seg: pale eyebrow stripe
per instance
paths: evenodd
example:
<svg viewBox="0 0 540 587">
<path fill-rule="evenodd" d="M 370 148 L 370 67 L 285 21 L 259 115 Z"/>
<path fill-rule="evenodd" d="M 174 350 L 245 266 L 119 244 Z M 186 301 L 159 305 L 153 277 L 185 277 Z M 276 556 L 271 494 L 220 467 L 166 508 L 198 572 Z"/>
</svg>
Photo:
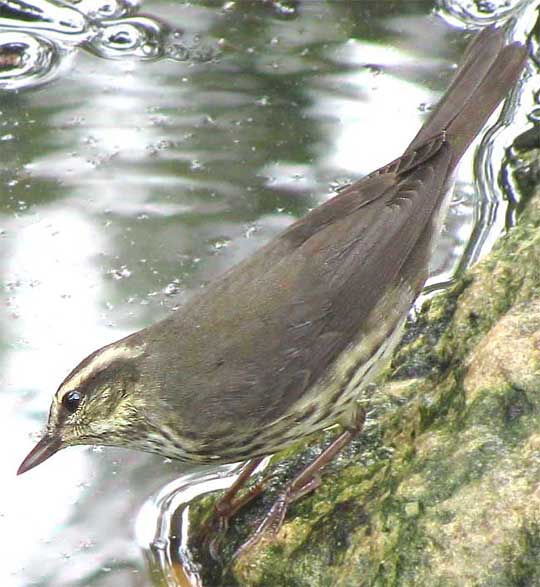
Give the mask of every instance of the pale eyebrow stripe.
<svg viewBox="0 0 540 587">
<path fill-rule="evenodd" d="M 144 352 L 144 345 L 133 347 L 123 345 L 109 347 L 104 349 L 92 359 L 90 363 L 80 370 L 73 374 L 73 376 L 63 383 L 58 392 L 58 401 L 60 402 L 62 397 L 68 392 L 78 388 L 84 381 L 88 379 L 94 374 L 104 369 L 116 360 L 136 358 Z"/>
</svg>

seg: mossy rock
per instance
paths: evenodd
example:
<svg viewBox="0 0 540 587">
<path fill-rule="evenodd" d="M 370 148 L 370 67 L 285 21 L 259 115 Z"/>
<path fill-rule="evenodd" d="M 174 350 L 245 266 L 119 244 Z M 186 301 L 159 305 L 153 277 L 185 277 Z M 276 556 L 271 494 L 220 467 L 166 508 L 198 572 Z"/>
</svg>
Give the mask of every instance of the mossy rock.
<svg viewBox="0 0 540 587">
<path fill-rule="evenodd" d="M 257 548 L 233 560 L 232 553 L 253 532 L 253 524 L 264 515 L 282 485 L 331 440 L 332 432 L 325 433 L 306 450 L 305 444 L 276 457 L 277 473 L 267 492 L 248 506 L 234 520 L 222 550 L 223 566 L 201 557 L 206 585 L 223 585 L 299 587 L 467 586 L 508 587 L 540 584 L 540 309 L 540 192 L 537 188 L 521 211 L 518 223 L 499 241 L 493 252 L 459 279 L 450 289 L 430 300 L 410 325 L 383 383 L 369 389 L 369 416 L 365 433 L 355 441 L 325 471 L 321 487 L 292 506 L 275 540 L 262 541 Z M 191 515 L 194 528 L 210 510 L 215 496 L 193 505 Z"/>
</svg>

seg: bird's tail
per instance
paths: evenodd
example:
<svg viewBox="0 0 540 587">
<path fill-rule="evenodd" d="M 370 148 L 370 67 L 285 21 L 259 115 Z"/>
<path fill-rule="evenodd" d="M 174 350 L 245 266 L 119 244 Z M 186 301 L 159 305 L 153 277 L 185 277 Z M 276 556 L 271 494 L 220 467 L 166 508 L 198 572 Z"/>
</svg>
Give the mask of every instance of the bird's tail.
<svg viewBox="0 0 540 587">
<path fill-rule="evenodd" d="M 469 45 L 462 62 L 448 90 L 410 145 L 407 150 L 415 149 L 424 142 L 445 131 L 453 152 L 453 162 L 456 164 L 492 113 L 514 85 L 521 74 L 527 55 L 526 47 L 516 42 L 505 46 L 505 38 L 503 30 L 491 26 L 482 30 Z"/>
</svg>

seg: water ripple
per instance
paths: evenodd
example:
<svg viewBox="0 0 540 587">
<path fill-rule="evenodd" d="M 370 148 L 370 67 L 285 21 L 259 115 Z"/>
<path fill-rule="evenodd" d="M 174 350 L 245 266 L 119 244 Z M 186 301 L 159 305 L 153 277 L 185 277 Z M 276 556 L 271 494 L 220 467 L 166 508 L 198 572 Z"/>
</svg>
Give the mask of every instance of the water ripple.
<svg viewBox="0 0 540 587">
<path fill-rule="evenodd" d="M 437 12 L 451 24 L 461 28 L 477 28 L 503 22 L 507 19 L 515 15 L 531 2 L 528 0 L 438 0 L 437 5 Z"/>
<path fill-rule="evenodd" d="M 1 66 L 1 90 L 19 90 L 49 81 L 56 76 L 72 51 L 77 48 L 82 49 L 106 59 L 117 60 L 121 59 L 152 60 L 163 58 L 179 61 L 205 62 L 220 53 L 217 45 L 203 43 L 197 34 L 188 35 L 157 18 L 147 15 L 135 15 L 139 7 L 137 0 L 81 0 L 69 6 L 48 0 L 8 0 L 0 4 Z"/>
<path fill-rule="evenodd" d="M 17 32 L 1 32 L 0 37 L 0 90 L 16 90 L 46 82 L 55 76 L 62 62 L 58 50 L 58 46 L 40 35 Z M 64 52 L 64 58 L 67 58 L 68 52 Z"/>
<path fill-rule="evenodd" d="M 116 19 L 135 14 L 139 8 L 141 3 L 137 0 L 72 0 L 71 4 L 78 9 L 82 13 L 92 20 L 111 19 Z"/>
<path fill-rule="evenodd" d="M 32 0 L 31 2 L 23 0 L 9 0 L 1 2 L 0 11 L 0 30 L 12 29 L 19 30 L 28 34 L 39 33 L 43 34 L 50 33 L 52 37 L 65 42 L 79 43 L 93 35 L 89 21 L 85 15 L 74 8 L 43 0 Z"/>
<path fill-rule="evenodd" d="M 205 494 L 227 488 L 235 481 L 244 464 L 233 464 L 210 468 L 197 469 L 168 484 L 144 504 L 137 518 L 135 531 L 138 543 L 145 553 L 150 568 L 162 577 L 165 584 L 170 586 L 185 585 L 192 587 L 201 587 L 202 583 L 197 564 L 193 560 L 188 548 L 188 537 L 189 527 L 188 506 L 195 498 Z M 268 464 L 268 458 L 258 468 L 259 472 Z"/>
<path fill-rule="evenodd" d="M 157 21 L 147 17 L 135 17 L 102 21 L 98 34 L 90 41 L 90 48 L 101 57 L 112 59 L 122 59 L 128 57 L 135 57 L 141 59 L 155 59 L 162 56 L 164 51 L 163 38 L 167 29 Z"/>
</svg>

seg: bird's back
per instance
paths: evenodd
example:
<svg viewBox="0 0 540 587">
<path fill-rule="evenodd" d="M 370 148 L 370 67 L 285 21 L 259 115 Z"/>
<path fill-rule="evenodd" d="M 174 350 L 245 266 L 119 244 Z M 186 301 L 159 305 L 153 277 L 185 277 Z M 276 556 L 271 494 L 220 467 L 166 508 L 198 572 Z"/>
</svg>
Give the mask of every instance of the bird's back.
<svg viewBox="0 0 540 587">
<path fill-rule="evenodd" d="M 156 390 L 176 414 L 184 414 L 182 431 L 201 438 L 201 460 L 213 451 L 213 438 L 219 438 L 224 461 L 241 457 L 238 439 L 244 431 L 246 448 L 256 446 L 266 434 L 291 429 L 291 439 L 328 424 L 338 416 L 345 397 L 358 382 L 358 368 L 367 381 L 366 370 L 385 347 L 385 342 L 398 328 L 424 284 L 439 217 L 455 166 L 486 120 L 515 83 L 523 67 L 526 52 L 519 44 L 504 46 L 503 31 L 490 27 L 477 36 L 447 93 L 401 158 L 350 186 L 290 227 L 258 252 L 226 273 L 168 319 L 166 330 L 161 323 L 143 331 L 148 347 L 146 370 L 150 381 L 153 373 L 160 371 L 161 390 Z M 158 349 L 171 343 L 162 333 L 175 337 L 175 360 Z M 237 453 L 228 452 L 223 440 L 228 434 Z"/>
</svg>

